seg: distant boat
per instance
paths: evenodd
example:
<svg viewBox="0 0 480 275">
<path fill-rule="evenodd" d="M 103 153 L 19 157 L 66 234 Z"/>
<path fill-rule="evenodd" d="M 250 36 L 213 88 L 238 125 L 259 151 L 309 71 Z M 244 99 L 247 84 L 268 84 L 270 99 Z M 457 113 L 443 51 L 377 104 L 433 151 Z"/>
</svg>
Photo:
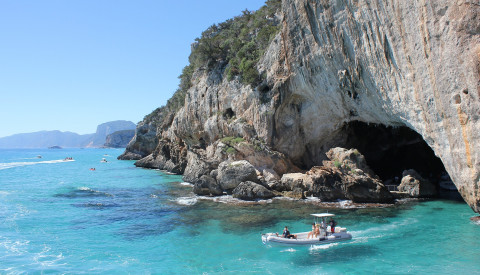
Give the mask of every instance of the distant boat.
<svg viewBox="0 0 480 275">
<path fill-rule="evenodd" d="M 52 147 L 48 147 L 48 149 L 64 149 L 62 147 L 58 146 L 50 146 Z"/>
<path fill-rule="evenodd" d="M 37 155 L 37 158 L 42 158 L 42 156 L 41 155 Z"/>
</svg>

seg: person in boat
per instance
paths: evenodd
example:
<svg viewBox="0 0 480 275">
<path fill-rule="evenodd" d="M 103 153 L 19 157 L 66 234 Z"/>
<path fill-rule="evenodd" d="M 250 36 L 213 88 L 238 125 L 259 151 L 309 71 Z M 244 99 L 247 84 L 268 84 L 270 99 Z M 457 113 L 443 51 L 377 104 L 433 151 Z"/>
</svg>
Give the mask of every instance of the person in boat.
<svg viewBox="0 0 480 275">
<path fill-rule="evenodd" d="M 318 223 L 315 228 L 315 230 L 314 234 L 315 238 L 319 237 L 320 235 L 320 226 Z"/>
<path fill-rule="evenodd" d="M 285 226 L 282 236 L 285 238 L 290 238 L 288 239 L 292 238 L 297 239 L 297 236 L 295 235 L 290 234 L 290 233 L 287 226 Z"/>
<path fill-rule="evenodd" d="M 335 227 L 337 223 L 336 222 L 334 219 L 331 219 L 329 223 L 331 228 L 331 233 L 334 233 L 335 231 Z"/>
<path fill-rule="evenodd" d="M 307 236 L 307 239 L 309 239 L 314 236 L 316 225 L 315 227 L 315 223 L 312 223 L 312 231 L 309 232 Z"/>
</svg>

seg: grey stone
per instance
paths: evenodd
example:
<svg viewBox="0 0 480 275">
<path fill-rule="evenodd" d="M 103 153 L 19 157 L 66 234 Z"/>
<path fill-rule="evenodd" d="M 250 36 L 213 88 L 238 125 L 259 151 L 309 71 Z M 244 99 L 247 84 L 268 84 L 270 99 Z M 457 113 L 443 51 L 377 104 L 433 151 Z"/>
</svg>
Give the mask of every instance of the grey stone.
<svg viewBox="0 0 480 275">
<path fill-rule="evenodd" d="M 238 186 L 241 182 L 248 181 L 259 183 L 255 168 L 248 161 L 242 160 L 240 161 L 226 161 L 221 163 L 218 167 L 218 171 L 217 180 L 219 184 L 223 190 L 232 190 Z"/>
<path fill-rule="evenodd" d="M 120 130 L 122 131 L 117 131 L 107 136 L 106 139 L 104 146 L 106 147 L 117 148 L 126 148 L 126 147 L 135 135 L 135 130 Z"/>
<path fill-rule="evenodd" d="M 306 173 L 298 173 L 284 174 L 279 184 L 272 185 L 272 190 L 284 192 L 286 196 L 299 198 L 304 196 L 305 191 L 310 196 L 318 197 L 323 201 L 335 201 L 339 199 L 348 199 L 358 203 L 392 203 L 395 198 L 387 189 L 365 163 L 364 156 L 354 149 L 348 150 L 341 148 L 334 148 L 326 153 L 332 160 L 323 162 L 326 166 L 317 166 L 313 167 Z M 368 173 L 358 168 L 359 166 L 368 171 Z"/>
<path fill-rule="evenodd" d="M 223 194 L 223 192 L 217 183 L 215 179 L 210 176 L 206 175 L 202 175 L 195 183 L 193 188 L 193 192 L 198 195 L 208 195 L 219 196 Z"/>
<path fill-rule="evenodd" d="M 275 197 L 274 196 L 273 192 L 272 192 L 263 186 L 254 182 L 248 181 L 244 182 L 242 182 L 234 189 L 232 193 L 234 198 L 237 198 L 243 200 L 248 200 L 250 201 L 260 199 L 269 199 L 273 197 Z"/>
<path fill-rule="evenodd" d="M 218 171 L 219 170 L 215 169 L 210 172 L 210 176 L 211 176 L 216 179 L 218 175 Z"/>
<path fill-rule="evenodd" d="M 185 169 L 182 179 L 187 182 L 194 182 L 198 179 L 203 175 L 209 175 L 211 170 L 211 168 L 210 164 L 203 159 L 200 155 L 191 151 L 190 150 L 187 154 L 187 161 L 188 163 Z"/>
<path fill-rule="evenodd" d="M 436 186 L 422 177 L 413 169 L 409 169 L 402 172 L 403 177 L 401 183 L 398 187 L 398 191 L 408 193 L 412 197 L 433 197 L 437 195 L 437 191 Z"/>
</svg>

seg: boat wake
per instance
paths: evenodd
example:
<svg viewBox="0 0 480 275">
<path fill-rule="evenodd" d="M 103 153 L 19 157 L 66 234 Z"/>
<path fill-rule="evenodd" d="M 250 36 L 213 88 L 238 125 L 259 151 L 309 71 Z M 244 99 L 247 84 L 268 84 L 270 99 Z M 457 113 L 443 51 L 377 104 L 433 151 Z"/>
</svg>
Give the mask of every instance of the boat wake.
<svg viewBox="0 0 480 275">
<path fill-rule="evenodd" d="M 292 248 L 288 248 L 290 249 L 286 249 L 279 251 L 283 253 L 284 252 L 294 252 L 298 251 Z"/>
<path fill-rule="evenodd" d="M 371 239 L 383 238 L 389 236 L 393 236 L 394 234 L 388 232 L 393 232 L 397 228 L 404 226 L 410 225 L 419 221 L 414 218 L 410 218 L 402 221 L 395 222 L 377 227 L 373 227 L 365 230 L 355 231 L 351 231 L 353 238 L 352 243 L 364 243 Z"/>
<path fill-rule="evenodd" d="M 20 159 L 39 159 L 39 157 L 30 157 L 28 158 L 17 158 Z"/>
<path fill-rule="evenodd" d="M 328 249 L 332 247 L 336 246 L 340 243 L 329 243 L 331 244 L 317 245 L 312 245 L 309 249 L 310 251 L 323 250 Z"/>
<path fill-rule="evenodd" d="M 8 169 L 12 168 L 21 167 L 39 164 L 53 164 L 57 163 L 72 162 L 76 160 L 66 160 L 62 159 L 60 160 L 41 161 L 37 162 L 16 162 L 4 163 L 0 163 L 0 170 Z"/>
</svg>

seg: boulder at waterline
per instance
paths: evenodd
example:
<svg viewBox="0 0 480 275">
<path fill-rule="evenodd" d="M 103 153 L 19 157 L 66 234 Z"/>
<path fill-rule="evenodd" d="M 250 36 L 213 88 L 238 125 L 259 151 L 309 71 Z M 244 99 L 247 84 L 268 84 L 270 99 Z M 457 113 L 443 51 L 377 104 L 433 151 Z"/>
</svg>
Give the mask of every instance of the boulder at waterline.
<svg viewBox="0 0 480 275">
<path fill-rule="evenodd" d="M 247 182 L 242 182 L 234 189 L 232 193 L 234 198 L 237 198 L 243 200 L 269 199 L 273 197 L 275 197 L 274 196 L 273 192 L 269 190 L 265 187 L 259 184 L 249 181 L 245 181 Z"/>
<path fill-rule="evenodd" d="M 206 175 L 202 175 L 195 183 L 193 188 L 193 192 L 198 195 L 208 195 L 219 196 L 223 194 L 223 192 L 217 183 L 217 182 L 213 177 Z"/>
<path fill-rule="evenodd" d="M 280 182 L 271 186 L 273 190 L 281 192 L 287 196 L 295 195 L 295 197 L 312 196 L 320 198 L 323 201 L 334 201 L 339 199 L 343 200 L 348 199 L 358 203 L 390 203 L 394 201 L 394 197 L 371 170 L 366 163 L 364 157 L 356 149 L 333 148 L 327 152 L 327 156 L 332 159 L 329 161 L 324 161 L 324 166 L 315 166 L 305 173 L 296 173 L 284 174 Z M 299 193 L 299 189 L 304 191 L 307 194 Z M 294 194 L 290 192 L 295 191 Z"/>
<path fill-rule="evenodd" d="M 437 195 L 437 191 L 435 185 L 426 180 L 418 174 L 415 170 L 411 169 L 403 171 L 403 177 L 401 183 L 398 187 L 399 192 L 406 192 L 412 197 L 433 197 Z"/>
<path fill-rule="evenodd" d="M 260 183 L 254 166 L 244 159 L 240 161 L 225 161 L 219 164 L 218 171 L 217 180 L 220 186 L 224 190 L 232 190 L 236 188 L 241 182 L 250 181 L 257 183 Z"/>
</svg>

